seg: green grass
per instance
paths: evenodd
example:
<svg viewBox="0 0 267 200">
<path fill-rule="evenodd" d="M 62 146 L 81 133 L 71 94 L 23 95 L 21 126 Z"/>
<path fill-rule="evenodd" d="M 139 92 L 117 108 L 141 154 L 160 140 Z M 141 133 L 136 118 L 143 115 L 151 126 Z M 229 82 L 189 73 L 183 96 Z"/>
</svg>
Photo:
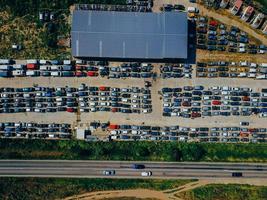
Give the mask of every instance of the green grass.
<svg viewBox="0 0 267 200">
<path fill-rule="evenodd" d="M 145 179 L 147 180 L 141 179 L 88 179 L 54 178 L 0 178 L 0 199 L 13 200 L 31 200 L 44 199 L 48 200 L 52 199 L 56 199 L 83 193 L 87 192 L 107 190 L 130 189 L 140 188 L 144 189 L 163 190 L 178 187 L 187 183 L 194 181 L 195 180 L 173 180 Z"/>
<path fill-rule="evenodd" d="M 82 160 L 126 160 L 131 161 L 135 160 L 148 161 L 193 161 L 234 162 L 267 162 L 267 144 L 256 144 L 252 143 L 248 144 L 238 144 L 192 143 L 162 142 L 137 141 L 133 142 L 89 142 L 74 140 L 41 140 L 19 139 L 0 139 L 0 159 L 59 159 Z"/>
<path fill-rule="evenodd" d="M 212 185 L 209 185 L 197 188 L 190 191 L 184 193 L 180 195 L 184 200 L 215 200 L 213 199 L 220 200 L 266 200 L 267 198 L 267 187 L 261 186 L 242 185 L 234 184 L 216 184 Z"/>
<path fill-rule="evenodd" d="M 256 7 L 260 9 L 260 10 L 266 14 L 267 14 L 267 0 L 256 0 L 253 2 L 256 2 L 260 4 L 260 6 L 256 5 Z"/>
</svg>

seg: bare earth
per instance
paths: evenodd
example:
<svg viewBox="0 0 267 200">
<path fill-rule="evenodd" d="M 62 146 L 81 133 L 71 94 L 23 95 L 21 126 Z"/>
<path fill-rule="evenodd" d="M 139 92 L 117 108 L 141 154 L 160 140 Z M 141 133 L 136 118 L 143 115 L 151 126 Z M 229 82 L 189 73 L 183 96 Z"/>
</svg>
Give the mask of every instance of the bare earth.
<svg viewBox="0 0 267 200">
<path fill-rule="evenodd" d="M 179 196 L 180 193 L 199 187 L 209 184 L 231 184 L 229 183 L 238 184 L 246 184 L 260 186 L 267 186 L 267 180 L 247 179 L 239 179 L 227 178 L 223 179 L 221 178 L 216 180 L 214 179 L 202 179 L 196 182 L 192 182 L 177 188 L 161 191 L 157 191 L 145 189 L 123 190 L 103 191 L 95 192 L 91 192 L 80 195 L 76 195 L 69 197 L 68 197 L 63 200 L 100 200 L 114 198 L 131 197 L 147 199 L 168 200 L 183 200 Z"/>
</svg>

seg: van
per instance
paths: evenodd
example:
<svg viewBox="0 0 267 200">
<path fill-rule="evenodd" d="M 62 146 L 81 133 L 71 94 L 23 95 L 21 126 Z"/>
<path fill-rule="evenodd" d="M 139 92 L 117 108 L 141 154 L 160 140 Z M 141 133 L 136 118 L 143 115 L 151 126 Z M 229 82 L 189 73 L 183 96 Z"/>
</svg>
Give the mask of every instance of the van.
<svg viewBox="0 0 267 200">
<path fill-rule="evenodd" d="M 50 71 L 51 69 L 51 67 L 47 65 L 41 65 L 40 68 L 41 71 Z"/>
<path fill-rule="evenodd" d="M 259 66 L 259 67 L 266 68 L 267 68 L 267 63 L 261 63 Z"/>
<path fill-rule="evenodd" d="M 240 66 L 243 67 L 247 67 L 249 64 L 249 62 L 247 61 L 243 61 L 245 62 L 240 62 Z"/>
<path fill-rule="evenodd" d="M 248 78 L 256 78 L 256 74 L 254 73 L 250 73 L 248 76 Z"/>
<path fill-rule="evenodd" d="M 30 64 L 37 64 L 39 62 L 35 59 L 30 59 L 25 61 L 27 62 L 25 63 Z"/>
<path fill-rule="evenodd" d="M 247 77 L 247 73 L 239 73 L 238 77 Z"/>
<path fill-rule="evenodd" d="M 58 77 L 62 76 L 61 75 L 61 73 L 59 72 L 54 72 L 56 71 L 52 72 L 51 71 L 51 76 Z"/>
<path fill-rule="evenodd" d="M 257 71 L 257 69 L 255 68 L 250 68 L 249 71 L 251 73 L 256 73 Z"/>
<path fill-rule="evenodd" d="M 188 13 L 199 13 L 199 9 L 195 7 L 188 7 L 188 10 L 187 8 Z"/>
<path fill-rule="evenodd" d="M 267 77 L 267 75 L 266 75 L 262 74 L 264 75 L 259 75 L 255 78 L 258 79 L 266 79 Z"/>
<path fill-rule="evenodd" d="M 63 66 L 53 65 L 51 67 L 51 71 L 60 71 L 62 67 Z"/>
<path fill-rule="evenodd" d="M 40 71 L 26 71 L 26 76 L 38 76 L 39 72 Z"/>
</svg>

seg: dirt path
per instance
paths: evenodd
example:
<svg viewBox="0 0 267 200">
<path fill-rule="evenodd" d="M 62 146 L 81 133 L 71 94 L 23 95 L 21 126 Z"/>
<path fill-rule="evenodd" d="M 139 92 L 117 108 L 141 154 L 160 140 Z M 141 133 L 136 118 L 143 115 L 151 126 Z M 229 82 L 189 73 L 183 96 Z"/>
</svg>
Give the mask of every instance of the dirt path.
<svg viewBox="0 0 267 200">
<path fill-rule="evenodd" d="M 260 41 L 261 41 L 262 44 L 267 45 L 267 41 L 266 37 L 256 32 L 251 28 L 243 24 L 235 19 L 231 19 L 230 17 L 220 14 L 214 11 L 208 9 L 203 6 L 198 4 L 198 7 L 200 11 L 200 14 L 206 16 L 211 17 L 225 24 L 232 26 L 232 25 L 237 26 L 241 30 L 248 33 L 251 36 Z"/>
<path fill-rule="evenodd" d="M 149 198 L 151 199 L 164 200 L 168 199 L 168 196 L 163 193 L 164 192 L 151 190 L 145 189 L 138 189 L 134 190 L 125 190 L 107 191 L 103 191 L 87 193 L 80 195 L 69 197 L 64 200 L 99 200 L 103 199 L 114 198 L 131 197 L 148 199 Z"/>
<path fill-rule="evenodd" d="M 142 199 L 146 199 L 169 200 L 182 200 L 182 198 L 178 195 L 183 192 L 191 190 L 209 184 L 246 184 L 258 186 L 267 186 L 267 180 L 262 180 L 247 178 L 238 179 L 234 178 L 223 178 L 225 179 L 219 178 L 221 179 L 202 179 L 198 181 L 189 183 L 176 188 L 161 191 L 157 191 L 146 189 L 121 190 L 107 191 L 105 191 L 91 192 L 80 195 L 76 195 L 69 197 L 68 197 L 63 200 L 100 200 L 112 198 L 133 197 Z"/>
</svg>

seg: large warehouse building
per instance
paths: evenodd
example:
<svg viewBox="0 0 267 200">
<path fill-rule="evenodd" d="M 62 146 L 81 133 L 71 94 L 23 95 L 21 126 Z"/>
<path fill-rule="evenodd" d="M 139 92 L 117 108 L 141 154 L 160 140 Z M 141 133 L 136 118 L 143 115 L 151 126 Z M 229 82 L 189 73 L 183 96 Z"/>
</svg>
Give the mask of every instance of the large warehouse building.
<svg viewBox="0 0 267 200">
<path fill-rule="evenodd" d="M 188 42 L 188 30 L 187 13 L 183 12 L 141 13 L 143 12 L 125 12 L 103 11 L 79 10 L 75 10 L 73 14 L 72 29 L 71 33 L 72 41 L 72 55 L 77 58 L 88 59 L 130 60 L 134 60 L 138 59 L 143 60 L 161 60 L 176 59 L 183 60 L 187 58 Z"/>
</svg>

